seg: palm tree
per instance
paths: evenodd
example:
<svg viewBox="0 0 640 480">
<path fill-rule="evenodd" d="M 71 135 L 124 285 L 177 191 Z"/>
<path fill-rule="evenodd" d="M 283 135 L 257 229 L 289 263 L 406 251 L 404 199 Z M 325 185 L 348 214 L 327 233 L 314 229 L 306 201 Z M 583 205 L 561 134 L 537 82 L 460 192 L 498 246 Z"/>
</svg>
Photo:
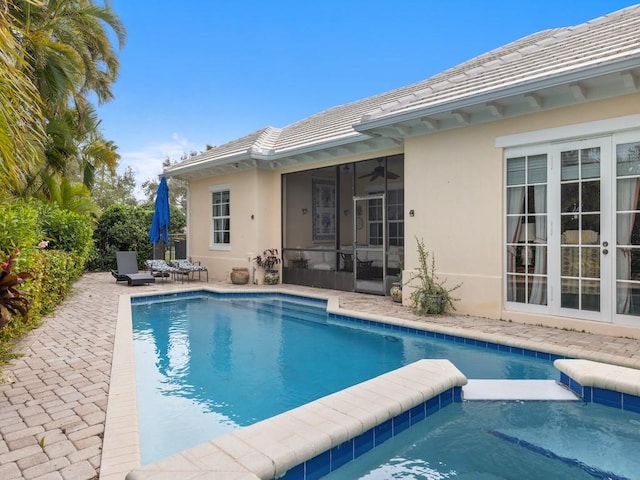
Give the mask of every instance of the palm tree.
<svg viewBox="0 0 640 480">
<path fill-rule="evenodd" d="M 24 189 L 28 193 L 47 188 L 50 181 L 45 182 L 42 174 L 61 177 L 80 171 L 88 186 L 92 186 L 92 170 L 101 165 L 106 165 L 110 170 L 114 170 L 118 159 L 115 146 L 103 138 L 99 131 L 99 122 L 88 97 L 93 94 L 101 104 L 113 98 L 111 86 L 117 77 L 119 63 L 108 35 L 108 28 L 115 33 L 119 47 L 123 46 L 125 35 L 124 27 L 109 5 L 99 6 L 94 4 L 92 0 L 52 0 L 36 5 L 30 0 L 10 0 L 8 10 L 20 27 L 15 36 L 24 52 L 23 59 L 25 67 L 42 99 L 46 124 L 45 161 L 43 167 L 35 174 L 32 170 Z"/>
<path fill-rule="evenodd" d="M 83 214 L 96 215 L 99 211 L 98 207 L 91 197 L 90 192 L 86 186 L 78 182 L 70 182 L 67 178 L 63 178 L 59 181 L 43 173 L 43 180 L 47 187 L 47 191 L 49 196 L 48 200 L 58 205 L 61 209 Z"/>
<path fill-rule="evenodd" d="M 0 193 L 12 192 L 18 189 L 25 183 L 27 178 L 43 161 L 42 149 L 44 136 L 44 127 L 41 100 L 36 87 L 26 69 L 26 53 L 21 43 L 16 37 L 16 32 L 19 32 L 19 26 L 8 10 L 7 6 L 3 4 L 0 8 L 0 43 L 2 50 L 0 57 L 0 179 Z"/>
<path fill-rule="evenodd" d="M 115 175 L 119 157 L 117 147 L 113 141 L 107 141 L 99 131 L 100 122 L 93 106 L 82 99 L 74 110 L 69 109 L 62 115 L 57 116 L 47 125 L 48 141 L 45 152 L 47 160 L 45 169 L 50 176 L 55 174 L 79 179 L 91 190 L 94 184 L 96 168 L 105 167 L 110 174 Z"/>
<path fill-rule="evenodd" d="M 75 96 L 85 97 L 91 92 L 95 93 L 100 104 L 113 98 L 110 87 L 117 77 L 119 63 L 108 36 L 107 27 L 115 33 L 120 49 L 124 46 L 125 34 L 124 26 L 108 4 L 103 6 L 96 5 L 90 0 L 50 0 L 37 7 L 33 6 L 32 0 L 14 0 L 9 4 L 14 6 L 13 14 L 23 27 L 21 34 L 21 42 L 31 58 L 30 65 L 33 76 L 38 89 L 50 109 L 67 108 L 70 100 L 75 102 Z"/>
</svg>

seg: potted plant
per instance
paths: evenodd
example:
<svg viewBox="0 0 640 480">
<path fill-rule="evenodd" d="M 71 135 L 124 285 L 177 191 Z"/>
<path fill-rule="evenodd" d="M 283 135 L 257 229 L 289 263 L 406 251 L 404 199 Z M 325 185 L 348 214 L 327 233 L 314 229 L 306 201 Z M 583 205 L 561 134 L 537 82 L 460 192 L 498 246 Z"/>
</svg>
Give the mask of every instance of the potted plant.
<svg viewBox="0 0 640 480">
<path fill-rule="evenodd" d="M 393 301 L 397 303 L 402 303 L 402 273 L 404 269 L 404 262 L 400 261 L 399 264 L 399 281 L 395 282 L 391 284 L 390 292 L 389 293 Z"/>
<path fill-rule="evenodd" d="M 274 285 L 279 283 L 279 271 L 275 267 L 282 262 L 278 254 L 278 250 L 274 248 L 264 250 L 263 255 L 258 255 L 253 259 L 256 263 L 257 266 L 265 269 L 264 282 L 265 285 Z"/>
<path fill-rule="evenodd" d="M 414 287 L 410 297 L 412 308 L 415 312 L 421 315 L 432 314 L 440 314 L 444 313 L 449 309 L 455 310 L 454 301 L 459 300 L 452 296 L 452 292 L 458 289 L 463 284 L 458 284 L 451 288 L 445 286 L 446 280 L 441 282 L 435 272 L 435 258 L 433 254 L 429 260 L 430 255 L 426 248 L 423 240 L 416 237 L 418 256 L 418 267 L 416 271 L 406 283 Z"/>
</svg>

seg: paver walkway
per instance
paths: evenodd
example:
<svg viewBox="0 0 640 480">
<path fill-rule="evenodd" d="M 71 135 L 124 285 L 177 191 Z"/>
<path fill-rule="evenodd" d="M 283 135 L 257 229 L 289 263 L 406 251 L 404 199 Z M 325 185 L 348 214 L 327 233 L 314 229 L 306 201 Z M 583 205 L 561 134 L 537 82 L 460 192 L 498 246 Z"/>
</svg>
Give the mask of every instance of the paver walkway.
<svg viewBox="0 0 640 480">
<path fill-rule="evenodd" d="M 18 350 L 25 355 L 4 367 L 0 380 L 0 479 L 75 480 L 98 479 L 99 472 L 118 300 L 119 294 L 145 291 L 150 293 L 183 287 L 180 283 L 169 282 L 139 287 L 129 287 L 122 283 L 116 285 L 109 273 L 94 273 L 83 276 L 75 285 L 74 292 L 54 314 L 44 319 L 43 325 L 29 334 L 18 344 Z M 501 339 L 510 338 L 515 342 L 525 339 L 574 352 L 579 349 L 588 359 L 604 355 L 612 362 L 640 368 L 640 340 L 596 335 L 462 316 L 431 318 L 427 319 L 415 316 L 406 308 L 392 302 L 389 298 L 341 292 L 331 292 L 340 296 L 340 305 L 347 309 L 419 321 L 459 329 L 461 336 L 481 332 Z M 319 293 L 319 289 L 285 286 L 296 291 Z M 210 285 L 234 288 L 231 284 L 215 284 L 211 281 Z"/>
</svg>

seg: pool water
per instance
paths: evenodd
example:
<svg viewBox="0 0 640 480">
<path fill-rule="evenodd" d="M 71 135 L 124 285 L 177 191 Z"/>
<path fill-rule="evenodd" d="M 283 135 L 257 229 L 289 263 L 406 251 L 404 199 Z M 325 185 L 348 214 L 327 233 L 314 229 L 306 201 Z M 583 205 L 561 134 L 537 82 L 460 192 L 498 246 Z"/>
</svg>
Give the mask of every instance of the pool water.
<svg viewBox="0 0 640 480">
<path fill-rule="evenodd" d="M 596 479 L 640 479 L 640 415 L 599 405 L 576 402 L 508 402 L 468 401 L 451 405 L 323 478 L 327 480 L 412 480 L 469 479 L 488 480 L 511 479 L 536 480 L 561 479 L 565 480 Z"/>
<path fill-rule="evenodd" d="M 297 297 L 265 295 L 241 296 L 211 294 L 182 297 L 168 301 L 134 300 L 132 305 L 141 451 L 143 465 L 242 427 L 251 424 L 423 358 L 448 358 L 469 378 L 517 378 L 540 379 L 559 378 L 559 374 L 548 361 L 482 348 L 341 321 L 327 315 L 325 302 Z"/>
</svg>

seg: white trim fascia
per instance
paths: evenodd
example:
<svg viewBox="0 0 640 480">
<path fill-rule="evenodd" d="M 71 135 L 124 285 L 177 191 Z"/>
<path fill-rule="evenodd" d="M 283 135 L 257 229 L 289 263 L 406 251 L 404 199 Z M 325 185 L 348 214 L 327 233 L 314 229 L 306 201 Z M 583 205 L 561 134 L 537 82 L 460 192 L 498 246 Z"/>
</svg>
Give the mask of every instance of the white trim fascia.
<svg viewBox="0 0 640 480">
<path fill-rule="evenodd" d="M 522 133 L 496 137 L 494 145 L 498 148 L 505 148 L 569 140 L 608 134 L 628 130 L 634 130 L 640 128 L 640 114 L 625 116 L 552 128 Z"/>
<path fill-rule="evenodd" d="M 338 138 L 334 138 L 317 143 L 293 147 L 275 152 L 263 153 L 259 153 L 249 150 L 229 156 L 225 156 L 193 162 L 183 166 L 178 164 L 163 172 L 162 175 L 172 176 L 196 172 L 209 166 L 216 167 L 238 162 L 249 160 L 259 160 L 262 162 L 270 162 L 295 156 L 305 154 L 326 150 L 332 148 L 355 144 L 362 142 L 371 138 L 373 136 L 364 133 L 356 132 L 352 132 Z"/>
<path fill-rule="evenodd" d="M 230 156 L 224 157 L 220 157 L 198 161 L 184 165 L 177 164 L 164 171 L 163 170 L 163 175 L 173 176 L 198 171 L 209 166 L 214 166 L 225 165 L 231 163 L 238 162 L 255 158 L 256 155 L 246 151 L 234 154 Z"/>
<path fill-rule="evenodd" d="M 502 88 L 489 87 L 486 91 L 469 96 L 449 101 L 445 100 L 434 105 L 420 106 L 394 114 L 390 114 L 371 120 L 365 120 L 353 126 L 354 130 L 361 133 L 378 128 L 391 126 L 395 124 L 444 113 L 490 102 L 494 102 L 505 98 L 537 91 L 567 84 L 571 84 L 597 77 L 638 68 L 640 64 L 640 50 L 631 58 L 627 58 L 603 65 L 592 66 L 576 71 L 572 71 Z"/>
</svg>

